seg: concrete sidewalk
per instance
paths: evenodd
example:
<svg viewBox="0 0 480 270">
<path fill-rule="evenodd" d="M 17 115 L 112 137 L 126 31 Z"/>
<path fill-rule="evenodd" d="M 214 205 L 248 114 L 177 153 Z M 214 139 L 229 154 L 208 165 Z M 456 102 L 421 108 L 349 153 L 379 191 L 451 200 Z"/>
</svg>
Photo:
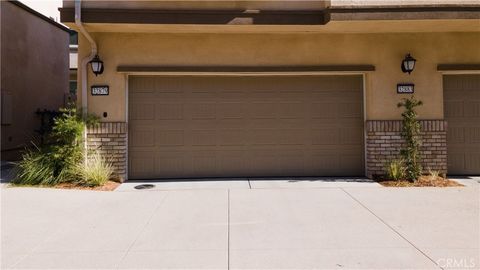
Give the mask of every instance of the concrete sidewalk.
<svg viewBox="0 0 480 270">
<path fill-rule="evenodd" d="M 368 182 L 362 184 L 345 181 L 334 182 L 272 180 L 246 183 L 241 179 L 236 182 L 182 183 L 183 187 L 171 183 L 150 191 L 138 191 L 127 185 L 123 186 L 116 192 L 105 192 L 6 187 L 1 190 L 1 256 L 2 269 L 28 268 L 47 269 L 164 269 L 168 268 L 211 269 L 451 269 L 478 269 L 480 265 L 479 256 L 479 185 L 475 183 L 463 188 L 384 188 Z"/>
</svg>

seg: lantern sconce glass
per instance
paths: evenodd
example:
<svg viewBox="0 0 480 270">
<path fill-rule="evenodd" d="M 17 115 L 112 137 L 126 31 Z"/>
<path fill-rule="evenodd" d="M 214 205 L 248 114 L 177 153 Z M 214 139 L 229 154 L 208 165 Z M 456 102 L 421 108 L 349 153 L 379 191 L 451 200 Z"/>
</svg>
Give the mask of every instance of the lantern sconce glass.
<svg viewBox="0 0 480 270">
<path fill-rule="evenodd" d="M 104 66 L 103 61 L 101 61 L 98 55 L 94 55 L 96 56 L 89 62 L 91 65 L 92 70 L 96 77 L 97 76 L 103 73 L 104 69 Z"/>
<path fill-rule="evenodd" d="M 402 72 L 410 74 L 414 69 L 416 61 L 415 57 L 414 59 L 410 54 L 407 54 L 403 60 L 401 64 L 401 68 Z"/>
</svg>

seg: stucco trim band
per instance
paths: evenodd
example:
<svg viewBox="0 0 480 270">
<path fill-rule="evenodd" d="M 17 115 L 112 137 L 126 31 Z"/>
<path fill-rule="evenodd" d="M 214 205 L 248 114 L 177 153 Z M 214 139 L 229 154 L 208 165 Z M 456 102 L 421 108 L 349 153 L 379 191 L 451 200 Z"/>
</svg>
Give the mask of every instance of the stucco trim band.
<svg viewBox="0 0 480 270">
<path fill-rule="evenodd" d="M 441 64 L 437 65 L 437 70 L 440 71 L 480 71 L 480 63 L 478 64 Z"/>
<path fill-rule="evenodd" d="M 375 71 L 375 65 L 324 65 L 322 66 L 117 66 L 117 72 L 124 73 L 139 73 L 143 72 L 150 73 L 257 73 L 304 73 L 327 72 L 360 72 Z"/>
</svg>

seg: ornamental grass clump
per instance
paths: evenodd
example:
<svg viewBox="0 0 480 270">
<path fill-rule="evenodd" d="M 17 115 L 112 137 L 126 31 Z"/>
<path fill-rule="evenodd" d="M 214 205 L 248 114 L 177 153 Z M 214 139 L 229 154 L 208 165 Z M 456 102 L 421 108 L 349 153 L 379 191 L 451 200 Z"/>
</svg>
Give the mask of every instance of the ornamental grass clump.
<svg viewBox="0 0 480 270">
<path fill-rule="evenodd" d="M 397 181 L 400 180 L 405 179 L 405 174 L 406 170 L 404 161 L 400 159 L 393 159 L 386 164 L 386 171 L 387 175 L 386 175 L 389 180 L 393 180 Z"/>
<path fill-rule="evenodd" d="M 405 146 L 401 149 L 400 154 L 405 163 L 405 173 L 406 179 L 412 182 L 417 180 L 421 176 L 422 168 L 420 164 L 420 147 L 421 143 L 420 136 L 420 124 L 417 118 L 417 113 L 415 108 L 422 105 L 422 101 L 416 100 L 413 95 L 409 98 L 404 98 L 402 102 L 398 103 L 398 107 L 403 107 L 404 111 L 402 114 L 402 130 L 401 135 L 405 142 Z"/>
<path fill-rule="evenodd" d="M 106 184 L 111 178 L 114 171 L 111 162 L 107 161 L 99 152 L 94 152 L 93 154 L 89 155 L 85 162 L 77 164 L 76 168 L 76 172 L 79 177 L 79 183 L 83 185 L 90 186 L 100 186 Z"/>
<path fill-rule="evenodd" d="M 50 183 L 55 183 L 56 179 L 54 175 L 54 170 L 49 157 L 46 153 L 42 152 L 35 144 L 34 146 L 36 148 L 27 150 L 23 155 L 22 160 L 16 166 L 16 177 L 11 181 L 15 184 L 32 185 L 40 185 L 42 184 L 47 185 Z"/>
</svg>

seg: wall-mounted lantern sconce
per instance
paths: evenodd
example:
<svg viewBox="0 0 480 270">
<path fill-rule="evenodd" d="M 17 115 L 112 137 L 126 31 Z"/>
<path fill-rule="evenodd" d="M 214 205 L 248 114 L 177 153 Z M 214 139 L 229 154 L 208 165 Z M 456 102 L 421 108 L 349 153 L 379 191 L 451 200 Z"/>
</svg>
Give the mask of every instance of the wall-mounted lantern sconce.
<svg viewBox="0 0 480 270">
<path fill-rule="evenodd" d="M 401 66 L 401 68 L 402 72 L 410 74 L 414 69 L 416 61 L 415 57 L 414 59 L 410 54 L 407 54 L 403 60 Z"/>
<path fill-rule="evenodd" d="M 91 64 L 92 70 L 95 75 L 96 76 L 103 73 L 104 67 L 103 61 L 101 61 L 98 55 L 94 55 L 96 56 L 89 62 Z"/>
</svg>

